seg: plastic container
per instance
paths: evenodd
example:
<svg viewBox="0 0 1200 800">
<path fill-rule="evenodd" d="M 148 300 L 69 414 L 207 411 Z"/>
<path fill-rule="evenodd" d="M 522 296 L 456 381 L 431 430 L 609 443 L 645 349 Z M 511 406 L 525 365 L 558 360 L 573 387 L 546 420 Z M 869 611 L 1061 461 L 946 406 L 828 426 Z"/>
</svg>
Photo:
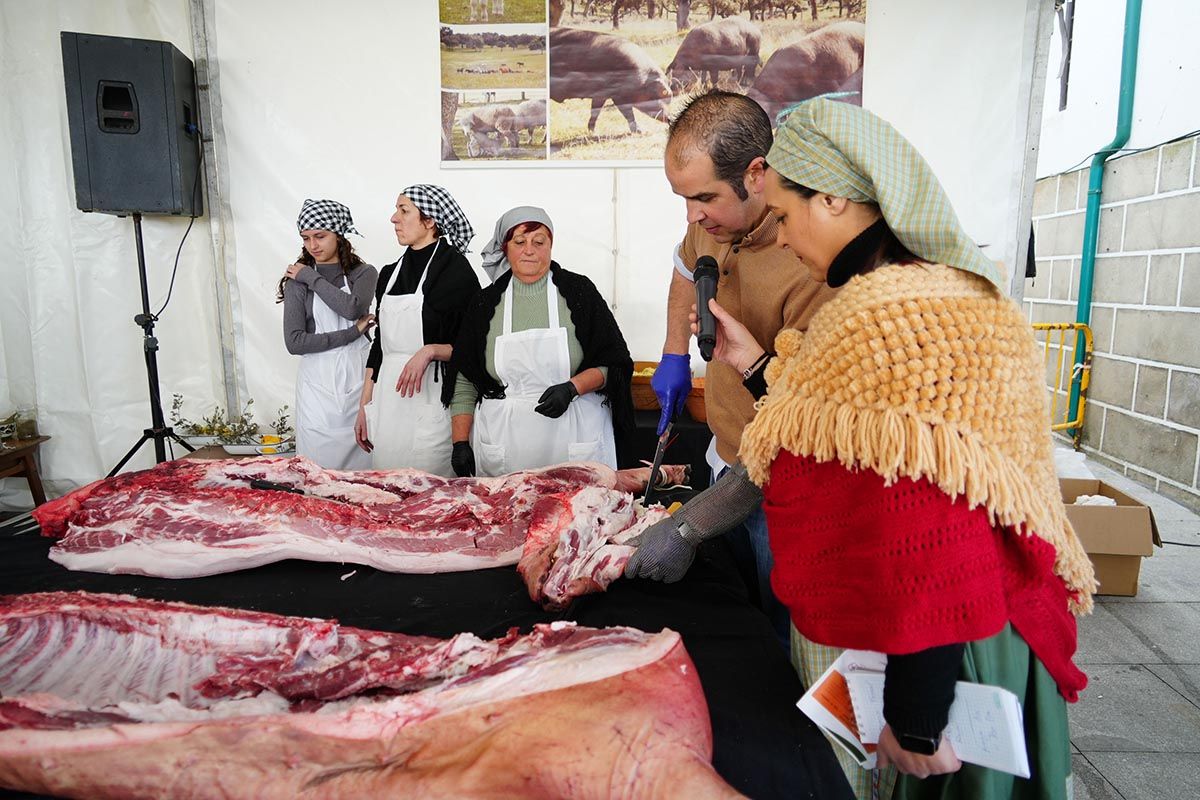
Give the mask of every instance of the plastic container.
<svg viewBox="0 0 1200 800">
<path fill-rule="evenodd" d="M 32 406 L 22 406 L 17 408 L 16 431 L 16 438 L 24 440 L 33 439 L 38 437 L 39 433 L 36 408 Z"/>
</svg>

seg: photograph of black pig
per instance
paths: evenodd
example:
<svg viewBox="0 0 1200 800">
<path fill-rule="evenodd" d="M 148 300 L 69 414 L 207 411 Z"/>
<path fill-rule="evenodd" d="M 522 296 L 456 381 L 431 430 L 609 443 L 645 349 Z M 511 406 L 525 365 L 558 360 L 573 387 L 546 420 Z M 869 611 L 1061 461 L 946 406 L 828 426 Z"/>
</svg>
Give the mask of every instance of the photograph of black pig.
<svg viewBox="0 0 1200 800">
<path fill-rule="evenodd" d="M 715 19 L 699 25 L 688 32 L 666 71 L 673 90 L 677 92 L 685 89 L 716 86 L 722 71 L 731 71 L 738 85 L 749 86 L 754 79 L 760 63 L 760 50 L 762 42 L 762 32 L 756 24 L 740 17 Z"/>
<path fill-rule="evenodd" d="M 773 116 L 806 98 L 827 94 L 845 102 L 861 104 L 868 0 L 813 0 L 809 3 L 775 0 L 709 0 L 676 3 L 645 0 L 549 0 L 546 28 L 537 34 L 541 62 L 505 51 L 484 64 L 469 25 L 461 31 L 443 24 L 443 91 L 452 89 L 463 104 L 442 115 L 454 121 L 443 129 L 445 160 L 566 160 L 620 164 L 661 162 L 670 118 L 690 95 L 713 88 L 748 94 Z M 529 34 L 529 27 L 501 25 L 495 35 Z M 468 14 L 468 0 L 439 0 L 444 10 L 451 5 Z M 505 0 L 506 12 L 534 0 Z M 448 67 L 446 47 L 452 45 L 457 61 Z M 495 74 L 475 74 L 493 68 Z"/>
<path fill-rule="evenodd" d="M 593 134 L 602 109 L 610 100 L 627 121 L 630 134 L 640 131 L 634 113 L 635 108 L 655 120 L 666 122 L 672 94 L 663 70 L 636 44 L 616 35 L 571 28 L 553 28 L 549 35 L 550 79 L 549 97 L 557 102 L 578 98 L 591 100 L 591 112 L 587 128 Z"/>
<path fill-rule="evenodd" d="M 854 74 L 862 71 L 865 45 L 865 24 L 854 21 L 846 21 L 828 25 L 818 29 L 796 42 L 779 48 L 770 57 L 755 80 L 747 95 L 759 103 L 773 120 L 782 111 L 791 105 L 818 95 L 839 91 L 845 85 L 850 85 Z M 861 75 L 858 86 L 861 93 Z"/>
</svg>

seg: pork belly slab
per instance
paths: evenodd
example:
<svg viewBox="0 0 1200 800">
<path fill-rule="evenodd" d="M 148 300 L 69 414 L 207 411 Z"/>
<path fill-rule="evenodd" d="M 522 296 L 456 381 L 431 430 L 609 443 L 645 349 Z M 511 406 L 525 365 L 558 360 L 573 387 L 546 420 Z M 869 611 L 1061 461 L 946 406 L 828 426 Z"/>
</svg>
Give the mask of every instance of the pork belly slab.
<svg viewBox="0 0 1200 800">
<path fill-rule="evenodd" d="M 329 471 L 304 458 L 265 457 L 241 460 L 179 460 L 95 482 L 37 508 L 34 513 L 44 535 L 60 537 L 49 556 L 71 570 L 186 578 L 231 572 L 290 558 L 368 565 L 388 572 L 441 573 L 510 565 L 518 562 L 538 502 L 549 497 L 568 497 L 585 490 L 610 495 L 610 503 L 632 503 L 631 490 L 642 470 L 617 472 L 599 464 L 569 464 L 493 478 L 444 478 L 415 470 Z M 253 480 L 302 493 L 252 487 Z"/>
</svg>

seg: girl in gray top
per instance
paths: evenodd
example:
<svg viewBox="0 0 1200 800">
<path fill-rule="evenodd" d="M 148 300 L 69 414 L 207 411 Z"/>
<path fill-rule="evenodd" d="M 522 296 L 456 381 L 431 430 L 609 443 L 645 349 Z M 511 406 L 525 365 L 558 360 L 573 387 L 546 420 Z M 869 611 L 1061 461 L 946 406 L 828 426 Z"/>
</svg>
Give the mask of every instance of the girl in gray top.
<svg viewBox="0 0 1200 800">
<path fill-rule="evenodd" d="M 297 262 L 288 267 L 277 291 L 277 300 L 284 303 L 283 332 L 288 352 L 302 356 L 297 382 L 295 422 L 297 451 L 328 469 L 369 469 L 370 461 L 356 445 L 353 430 L 369 344 L 366 334 L 375 321 L 369 312 L 378 272 L 355 254 L 345 234 L 356 233 L 349 210 L 342 204 L 328 200 L 306 200 L 296 223 L 305 246 Z"/>
</svg>

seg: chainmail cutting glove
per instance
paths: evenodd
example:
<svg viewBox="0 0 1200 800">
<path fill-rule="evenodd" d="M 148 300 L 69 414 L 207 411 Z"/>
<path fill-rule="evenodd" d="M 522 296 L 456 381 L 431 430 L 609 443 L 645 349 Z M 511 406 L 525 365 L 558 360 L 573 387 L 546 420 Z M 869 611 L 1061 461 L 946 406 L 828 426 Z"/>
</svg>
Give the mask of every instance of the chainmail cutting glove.
<svg viewBox="0 0 1200 800">
<path fill-rule="evenodd" d="M 628 561 L 625 568 L 625 577 L 641 577 L 671 583 L 678 581 L 685 575 L 694 558 L 696 545 L 686 540 L 681 534 L 676 517 L 668 517 L 652 525 L 631 543 L 638 547 Z"/>
<path fill-rule="evenodd" d="M 762 502 L 763 496 L 760 488 L 750 480 L 744 467 L 738 463 L 708 489 L 700 493 L 674 515 L 653 525 L 630 543 L 638 548 L 626 564 L 625 577 L 643 577 L 670 583 L 677 581 L 685 575 L 694 558 L 696 549 L 701 542 L 729 531 L 745 520 Z"/>
</svg>

